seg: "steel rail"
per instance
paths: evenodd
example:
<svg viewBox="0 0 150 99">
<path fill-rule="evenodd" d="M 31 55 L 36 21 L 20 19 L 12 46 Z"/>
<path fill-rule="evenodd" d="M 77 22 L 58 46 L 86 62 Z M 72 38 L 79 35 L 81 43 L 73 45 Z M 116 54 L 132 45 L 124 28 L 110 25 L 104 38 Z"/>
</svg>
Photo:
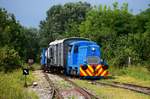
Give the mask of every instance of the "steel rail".
<svg viewBox="0 0 150 99">
<path fill-rule="evenodd" d="M 82 88 L 72 81 L 67 78 L 68 77 L 60 76 L 62 78 L 66 81 L 70 83 L 77 88 L 74 88 L 86 98 L 84 99 L 100 99 L 98 97 L 89 92 L 83 88 Z"/>
<path fill-rule="evenodd" d="M 117 88 L 115 87 L 119 88 L 126 89 L 140 93 L 147 94 L 145 95 L 150 95 L 150 87 L 145 87 L 137 85 L 125 83 L 118 82 L 108 83 L 103 82 L 91 81 L 95 84 L 99 84 L 113 87 Z"/>
<path fill-rule="evenodd" d="M 55 99 L 53 98 L 59 99 L 63 99 L 63 97 L 60 93 L 58 89 L 54 84 L 50 78 L 49 77 L 47 73 L 44 73 L 45 77 L 52 89 L 52 95 L 51 99 Z"/>
</svg>

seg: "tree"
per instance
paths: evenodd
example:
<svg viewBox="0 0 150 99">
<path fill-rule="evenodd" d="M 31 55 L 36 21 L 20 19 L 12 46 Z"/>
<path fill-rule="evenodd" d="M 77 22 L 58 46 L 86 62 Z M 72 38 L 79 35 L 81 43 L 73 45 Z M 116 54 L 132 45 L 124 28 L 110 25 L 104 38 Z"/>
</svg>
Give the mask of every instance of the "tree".
<svg viewBox="0 0 150 99">
<path fill-rule="evenodd" d="M 97 42 L 103 46 L 102 49 L 103 58 L 105 58 L 110 61 L 112 65 L 113 64 L 117 66 L 123 66 L 127 64 L 128 57 L 132 57 L 132 63 L 134 64 L 141 63 L 150 56 L 148 55 L 149 48 L 144 46 L 148 44 L 149 41 L 148 38 L 148 33 L 144 33 L 145 31 L 149 29 L 149 24 L 148 19 L 150 19 L 147 12 L 150 12 L 147 10 L 137 15 L 134 15 L 128 12 L 128 4 L 126 3 L 125 2 L 121 8 L 118 7 L 118 3 L 116 1 L 113 5 L 113 10 L 109 7 L 100 5 L 99 7 L 94 8 L 90 11 L 87 13 L 86 20 L 81 23 L 80 28 L 80 35 L 84 37 L 87 37 Z M 148 57 L 144 55 L 146 55 L 147 53 Z"/>
<path fill-rule="evenodd" d="M 16 21 L 15 16 L 12 14 L 6 13 L 8 12 L 4 9 L 0 8 L 0 37 L 1 41 L 0 42 L 0 48 L 6 46 L 8 46 L 8 48 L 12 48 L 13 49 L 18 53 L 22 60 L 26 60 L 29 56 L 29 51 L 30 53 L 32 49 L 33 51 L 34 52 L 39 52 L 38 51 L 38 47 L 39 49 L 38 42 L 38 31 L 35 29 L 30 29 L 24 28 L 24 27 L 20 25 L 20 23 Z M 37 56 L 36 55 L 35 53 L 34 54 L 33 56 Z"/>
<path fill-rule="evenodd" d="M 23 47 L 24 41 L 23 42 L 24 38 L 24 34 L 20 31 L 22 31 L 22 27 L 16 20 L 14 15 L 12 14 L 8 14 L 6 10 L 4 9 L 0 9 L 0 20 L 1 18 L 0 22 L 1 26 L 0 24 L 0 32 L 1 40 L 0 45 L 1 47 L 7 45 L 14 48 L 17 52 L 18 51 L 20 56 L 23 56 L 22 50 L 21 48 Z"/>
<path fill-rule="evenodd" d="M 40 54 L 39 51 L 40 51 L 39 48 L 40 47 L 39 44 L 39 31 L 35 28 L 23 28 L 23 30 L 22 30 L 25 36 L 25 42 L 24 47 L 25 45 L 25 51 L 24 49 L 25 53 L 24 51 L 25 55 L 26 56 L 24 56 L 26 60 L 30 58 L 34 59 L 35 61 L 37 58 L 38 54 Z"/>
<path fill-rule="evenodd" d="M 56 5 L 52 7 L 47 11 L 47 15 L 46 20 L 40 22 L 40 39 L 41 37 L 40 45 L 44 47 L 45 46 L 50 42 L 56 39 L 63 38 L 61 37 L 73 36 L 77 36 L 79 32 L 79 30 L 78 28 L 80 23 L 85 20 L 86 12 L 91 8 L 90 5 L 91 4 L 79 2 L 77 3 L 68 3 L 62 6 L 63 5 Z"/>
</svg>

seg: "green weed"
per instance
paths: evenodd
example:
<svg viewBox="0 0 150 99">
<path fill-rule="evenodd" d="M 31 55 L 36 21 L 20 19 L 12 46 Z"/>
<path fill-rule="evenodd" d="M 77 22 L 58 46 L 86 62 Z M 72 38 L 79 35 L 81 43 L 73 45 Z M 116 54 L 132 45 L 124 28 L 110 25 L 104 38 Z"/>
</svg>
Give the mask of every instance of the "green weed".
<svg viewBox="0 0 150 99">
<path fill-rule="evenodd" d="M 149 86 L 150 88 L 150 72 L 143 66 L 134 66 L 126 67 L 121 69 L 117 68 L 114 68 L 112 65 L 109 70 L 110 74 L 111 75 L 113 79 L 103 80 L 104 81 L 109 81 L 107 82 L 116 81 L 127 83 L 129 83 L 145 86 Z"/>
<path fill-rule="evenodd" d="M 131 91 L 123 89 L 110 87 L 108 86 L 94 85 L 87 82 L 89 81 L 83 80 L 74 80 L 74 82 L 78 84 L 78 85 L 87 89 L 91 91 L 89 92 L 91 92 L 95 94 L 102 99 L 149 99 L 150 97 L 149 95 L 145 95 L 145 94 L 138 93 Z"/>
<path fill-rule="evenodd" d="M 21 70 L 17 70 L 15 71 L 14 71 L 10 73 L 5 74 L 1 72 L 0 75 L 0 99 L 35 99 L 39 98 L 34 94 L 36 93 L 31 92 L 29 93 L 25 87 L 24 89 L 24 75 L 23 77 L 22 72 Z M 32 76 L 32 72 L 27 78 L 27 84 L 29 85 L 31 84 L 33 79 Z"/>
</svg>

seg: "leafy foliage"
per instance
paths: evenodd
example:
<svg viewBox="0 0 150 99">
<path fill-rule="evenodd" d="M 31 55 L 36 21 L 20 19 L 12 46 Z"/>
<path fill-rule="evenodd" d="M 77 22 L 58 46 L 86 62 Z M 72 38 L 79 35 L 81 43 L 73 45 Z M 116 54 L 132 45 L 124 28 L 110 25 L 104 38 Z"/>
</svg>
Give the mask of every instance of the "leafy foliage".
<svg viewBox="0 0 150 99">
<path fill-rule="evenodd" d="M 52 7 L 47 11 L 47 15 L 46 20 L 42 21 L 41 20 L 40 27 L 40 34 L 41 40 L 40 45 L 43 46 L 47 46 L 48 43 L 56 39 L 59 39 L 65 37 L 78 36 L 79 30 L 79 28 L 78 28 L 81 22 L 85 20 L 85 16 L 87 11 L 91 9 L 90 4 L 86 3 L 79 2 L 77 3 L 68 3 L 63 5 L 56 5 Z"/>
<path fill-rule="evenodd" d="M 56 39 L 66 38 L 64 37 L 80 36 L 85 37 L 97 42 L 98 44 L 102 45 L 102 58 L 108 60 L 109 64 L 121 67 L 128 65 L 128 60 L 130 56 L 132 65 L 141 64 L 149 64 L 150 62 L 150 8 L 147 9 L 136 15 L 135 15 L 128 11 L 128 4 L 124 3 L 120 8 L 117 2 L 114 2 L 113 7 L 110 7 L 105 5 L 97 7 L 93 7 L 89 4 L 85 2 L 78 2 L 76 3 L 67 3 L 63 5 L 54 5 L 47 11 L 47 15 L 46 19 L 41 21 L 39 26 L 39 30 L 34 28 L 26 28 L 20 25 L 18 21 L 17 22 L 13 14 L 6 13 L 8 12 L 4 9 L 0 8 L 0 40 L 1 38 L 0 44 L 0 48 L 7 50 L 7 48 L 2 48 L 9 45 L 8 50 L 14 49 L 18 54 L 22 60 L 27 60 L 28 58 L 32 58 L 35 60 L 39 60 L 40 52 L 40 47 L 47 47 L 48 43 Z M 146 66 L 150 69 L 150 65 Z"/>
<path fill-rule="evenodd" d="M 4 9 L 0 8 L 0 38 L 1 39 L 0 43 L 0 47 L 2 47 L 6 45 L 10 47 L 16 51 L 17 51 L 19 55 L 22 60 L 27 60 L 29 58 L 34 58 L 35 60 L 36 56 L 35 54 L 39 53 L 38 52 L 38 33 L 37 29 L 31 28 L 27 29 L 20 25 L 18 21 L 16 21 L 15 16 L 12 14 L 6 13 L 8 12 Z"/>
<path fill-rule="evenodd" d="M 128 10 L 128 4 L 124 3 L 121 8 L 118 7 L 118 3 L 116 1 L 113 5 L 113 10 L 109 7 L 100 5 L 99 7 L 94 8 L 88 12 L 87 17 L 86 15 L 86 20 L 81 23 L 80 28 L 80 34 L 81 36 L 90 38 L 103 45 L 102 50 L 103 48 L 103 58 L 107 59 L 111 65 L 119 66 L 123 66 L 128 64 L 128 58 L 131 57 L 131 63 L 134 64 L 143 64 L 144 61 L 148 62 L 149 60 L 149 55 L 148 51 L 150 51 L 150 48 L 148 44 L 150 39 L 149 34 L 149 21 L 150 17 L 149 12 L 150 11 L 148 8 L 146 11 L 139 13 L 141 14 L 135 15 L 131 14 Z"/>
<path fill-rule="evenodd" d="M 24 50 L 25 48 L 24 52 L 25 54 L 24 53 L 25 56 L 24 57 L 27 62 L 27 59 L 31 58 L 35 60 L 35 61 L 39 61 L 37 55 L 38 57 L 39 49 L 39 31 L 35 28 L 23 28 L 23 31 L 21 32 L 23 32 L 25 36 L 24 41 L 25 39 L 24 44 L 24 48 L 25 46 Z"/>
<path fill-rule="evenodd" d="M 4 70 L 6 72 L 13 70 L 11 69 L 19 68 L 21 65 L 20 60 L 20 56 L 18 54 L 18 52 L 17 52 L 13 49 L 6 46 L 7 47 L 0 48 L 0 70 Z"/>
<path fill-rule="evenodd" d="M 85 3 L 77 2 L 79 3 L 68 3 L 64 5 L 56 5 L 50 8 L 47 12 L 47 16 L 45 20 L 41 21 L 40 28 L 40 45 L 42 46 L 46 46 L 47 44 L 55 39 L 60 38 L 75 36 L 80 36 L 85 37 L 97 42 L 98 44 L 102 45 L 102 57 L 107 60 L 108 60 L 109 64 L 120 67 L 127 66 L 129 61 L 129 56 L 131 59 L 131 63 L 132 65 L 141 64 L 148 64 L 150 61 L 150 53 L 149 55 L 150 49 L 149 45 L 150 41 L 150 35 L 149 37 L 150 31 L 150 12 L 149 14 L 150 9 L 150 8 L 149 8 L 142 12 L 136 15 L 135 15 L 128 11 L 128 5 L 127 3 L 123 3 L 123 5 L 119 8 L 117 1 L 113 3 L 113 8 L 110 7 L 105 5 L 101 5 L 98 7 L 91 7 L 89 4 Z"/>
</svg>

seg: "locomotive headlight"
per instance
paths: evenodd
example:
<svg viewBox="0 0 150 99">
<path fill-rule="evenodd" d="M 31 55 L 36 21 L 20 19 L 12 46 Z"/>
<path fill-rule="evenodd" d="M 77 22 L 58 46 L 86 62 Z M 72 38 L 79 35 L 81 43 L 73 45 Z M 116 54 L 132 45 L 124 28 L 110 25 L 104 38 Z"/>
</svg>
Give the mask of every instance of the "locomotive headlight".
<svg viewBox="0 0 150 99">
<path fill-rule="evenodd" d="M 93 51 L 97 50 L 93 47 L 92 50 Z"/>
</svg>

